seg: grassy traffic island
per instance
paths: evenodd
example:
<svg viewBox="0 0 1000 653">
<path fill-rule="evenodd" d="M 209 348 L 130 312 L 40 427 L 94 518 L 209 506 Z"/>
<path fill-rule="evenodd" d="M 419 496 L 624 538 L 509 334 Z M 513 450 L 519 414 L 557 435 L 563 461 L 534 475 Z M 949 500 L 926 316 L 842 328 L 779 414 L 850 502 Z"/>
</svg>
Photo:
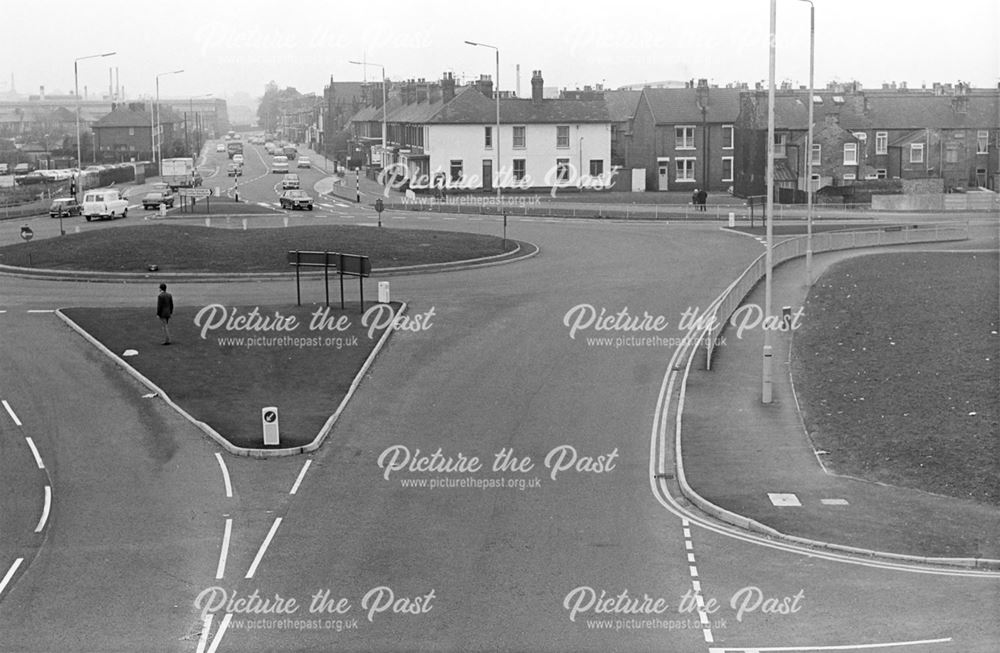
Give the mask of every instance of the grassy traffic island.
<svg viewBox="0 0 1000 653">
<path fill-rule="evenodd" d="M 130 349 L 137 352 L 123 359 L 151 381 L 194 418 L 205 423 L 232 444 L 244 448 L 273 449 L 298 447 L 311 443 L 341 403 L 359 371 L 398 311 L 399 304 L 367 304 L 365 313 L 356 302 L 342 309 L 320 305 L 223 306 L 217 305 L 186 307 L 179 302 L 170 324 L 172 345 L 163 347 L 159 322 L 150 309 L 126 308 L 72 308 L 61 311 L 120 358 Z M 281 441 L 279 447 L 264 447 L 261 408 L 277 406 Z M 433 326 L 433 317 L 419 315 L 399 317 L 396 328 L 414 331 L 414 324 Z"/>
<path fill-rule="evenodd" d="M 97 230 L 0 247 L 0 264 L 41 269 L 144 273 L 154 264 L 161 273 L 270 273 L 291 271 L 286 259 L 287 252 L 293 250 L 324 250 L 368 256 L 374 269 L 453 262 L 500 255 L 514 251 L 518 244 L 497 236 L 445 231 L 329 225 L 243 229 L 167 224 L 145 224 L 105 230 Z"/>
<path fill-rule="evenodd" d="M 793 370 L 808 431 L 825 461 L 835 472 L 1000 507 L 1000 340 L 998 318 L 998 256 L 994 254 L 921 253 L 856 257 L 837 264 L 821 277 L 808 296 L 804 312 L 811 317 L 794 336 Z"/>
</svg>

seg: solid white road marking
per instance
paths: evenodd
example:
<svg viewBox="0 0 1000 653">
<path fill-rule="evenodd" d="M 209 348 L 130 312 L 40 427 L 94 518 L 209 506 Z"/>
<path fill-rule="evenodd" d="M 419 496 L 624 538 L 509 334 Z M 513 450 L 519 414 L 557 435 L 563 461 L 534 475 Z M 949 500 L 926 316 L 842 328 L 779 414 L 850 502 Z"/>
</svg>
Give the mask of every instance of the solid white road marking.
<svg viewBox="0 0 1000 653">
<path fill-rule="evenodd" d="M 55 309 L 28 309 L 26 312 L 30 314 L 38 314 L 55 313 Z"/>
<path fill-rule="evenodd" d="M 303 479 L 305 475 L 311 464 L 312 460 L 307 458 L 299 474 L 290 491 L 291 496 L 296 494 Z"/>
<path fill-rule="evenodd" d="M 227 518 L 226 520 L 222 545 L 220 553 L 220 556 L 217 568 L 216 579 L 221 580 L 224 576 L 225 569 L 230 541 L 232 528 L 232 518 Z"/>
<path fill-rule="evenodd" d="M 6 400 L 2 400 L 2 403 L 8 413 L 14 422 L 19 428 L 22 424 L 15 413 L 10 405 Z"/>
<path fill-rule="evenodd" d="M 868 649 L 926 645 L 951 642 L 952 637 L 935 639 L 918 640 L 872 644 L 844 645 L 812 646 L 770 647 L 724 648 L 713 647 L 709 649 L 709 653 L 756 653 L 786 651 L 822 651 L 845 650 L 864 650 Z"/>
<path fill-rule="evenodd" d="M 39 533 L 44 529 L 49 515 L 51 504 L 52 495 L 51 486 L 47 485 L 45 487 L 43 511 L 39 521 L 34 531 L 35 533 Z"/>
<path fill-rule="evenodd" d="M 0 596 L 24 560 L 22 558 L 17 558 L 0 582 Z"/>
<path fill-rule="evenodd" d="M 203 624 L 203 628 L 201 633 L 196 651 L 196 653 L 205 653 L 205 648 L 208 642 L 208 638 L 214 617 L 214 615 L 210 613 L 204 619 Z"/>
<path fill-rule="evenodd" d="M 821 503 L 824 505 L 839 506 L 845 506 L 850 504 L 846 499 L 833 498 L 835 499 L 821 499 Z"/>
<path fill-rule="evenodd" d="M 768 493 L 768 496 L 772 504 L 777 507 L 800 507 L 801 503 L 796 495 L 792 493 Z"/>
<path fill-rule="evenodd" d="M 276 518 L 255 557 L 250 567 L 245 576 L 245 579 L 250 579 L 254 576 L 255 572 L 265 553 L 283 518 L 279 517 Z"/>
<path fill-rule="evenodd" d="M 222 620 L 211 645 L 207 652 L 208 653 L 215 653 L 220 645 L 226 630 L 232 618 L 232 613 L 226 613 Z"/>
<path fill-rule="evenodd" d="M 216 452 L 215 455 L 222 472 L 224 480 L 227 498 L 232 498 L 232 487 L 228 470 L 223 458 L 220 453 Z"/>
<path fill-rule="evenodd" d="M 41 457 L 39 452 L 30 436 L 26 436 L 25 439 L 28 445 L 31 450 L 36 462 L 37 467 L 40 469 L 44 469 L 44 465 Z"/>
</svg>

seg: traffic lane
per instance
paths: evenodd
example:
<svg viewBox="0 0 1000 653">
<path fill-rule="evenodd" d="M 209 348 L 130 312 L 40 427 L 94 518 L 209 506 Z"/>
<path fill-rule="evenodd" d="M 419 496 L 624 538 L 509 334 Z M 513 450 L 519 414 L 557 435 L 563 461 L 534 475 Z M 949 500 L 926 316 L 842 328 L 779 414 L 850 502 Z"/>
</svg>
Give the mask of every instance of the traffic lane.
<svg viewBox="0 0 1000 653">
<path fill-rule="evenodd" d="M 663 631 L 596 634 L 579 618 L 571 622 L 562 602 L 575 587 L 585 586 L 620 594 L 668 596 L 687 579 L 688 566 L 677 520 L 660 512 L 648 492 L 648 428 L 668 347 L 653 351 L 590 346 L 569 337 L 562 316 L 579 301 L 677 316 L 704 292 L 687 277 L 725 276 L 743 241 L 719 246 L 720 260 L 693 257 L 691 241 L 661 244 L 631 232 L 604 260 L 598 257 L 601 246 L 583 239 L 509 269 L 496 268 L 492 279 L 478 271 L 462 275 L 461 294 L 452 282 L 439 287 L 426 277 L 423 291 L 405 292 L 414 315 L 435 307 L 434 327 L 423 334 L 398 333 L 318 456 L 324 470 L 306 479 L 303 496 L 292 505 L 253 584 L 264 593 L 305 598 L 322 589 L 352 599 L 356 613 L 367 590 L 384 585 L 405 597 L 435 590 L 437 608 L 421 616 L 380 615 L 357 632 L 297 634 L 232 631 L 226 646 L 320 650 L 333 644 L 374 648 L 448 648 L 522 650 L 647 650 L 664 641 Z M 386 449 L 400 444 L 429 453 L 478 455 L 489 465 L 503 448 L 536 461 L 529 473 L 433 474 L 428 477 L 540 479 L 541 488 L 405 488 L 399 479 L 417 476 L 400 471 L 386 480 L 376 461 Z M 543 463 L 549 452 L 565 445 L 592 459 L 617 452 L 614 469 L 606 472 L 563 471 L 553 480 Z M 659 261 L 648 271 L 654 278 L 667 261 L 681 262 L 693 268 L 650 292 L 639 287 L 616 255 L 628 250 L 644 261 Z M 677 650 L 691 650 L 703 637 L 697 630 L 667 636 Z M 547 279 L 547 268 L 564 270 L 562 277 Z M 565 274 L 567 259 L 577 264 Z"/>
<path fill-rule="evenodd" d="M 837 562 L 742 543 L 695 527 L 692 538 L 705 599 L 717 601 L 712 620 L 718 623 L 712 632 L 719 647 L 805 647 L 804 651 L 825 646 L 869 645 L 945 639 L 950 641 L 913 646 L 911 650 L 930 653 L 995 651 L 1000 637 L 1000 623 L 994 618 L 1000 595 L 1000 582 L 996 579 L 950 577 Z"/>
<path fill-rule="evenodd" d="M 45 544 L 0 600 L 0 621 L 5 649 L 19 651 L 138 650 L 154 642 L 156 650 L 186 650 L 181 638 L 195 625 L 188 599 L 190 587 L 203 584 L 214 577 L 226 498 L 212 447 L 200 433 L 157 398 L 143 398 L 147 392 L 51 314 L 0 315 L 4 325 L 3 358 L 18 386 L 7 391 L 25 427 L 43 453 L 52 479 L 54 500 Z M 137 334 L 139 354 L 157 342 L 157 325 L 151 324 L 149 334 Z M 15 491 L 4 478 L 4 492 Z"/>
<path fill-rule="evenodd" d="M 0 410 L 0 478 L 2 482 L 0 489 L 0 513 L 3 517 L 3 526 L 0 530 L 0 579 L 4 576 L 17 558 L 31 559 L 44 538 L 44 530 L 48 523 L 48 516 L 45 512 L 45 488 L 49 483 L 43 461 L 49 452 L 40 450 L 32 437 L 15 420 L 20 421 L 21 406 L 11 393 L 11 389 L 18 384 L 17 372 L 0 353 L 0 400 L 6 402 Z M 0 329 L 5 329 L 4 316 L 0 315 Z M 5 592 L 0 590 L 0 601 Z M 33 455 L 32 446 L 38 454 Z"/>
</svg>

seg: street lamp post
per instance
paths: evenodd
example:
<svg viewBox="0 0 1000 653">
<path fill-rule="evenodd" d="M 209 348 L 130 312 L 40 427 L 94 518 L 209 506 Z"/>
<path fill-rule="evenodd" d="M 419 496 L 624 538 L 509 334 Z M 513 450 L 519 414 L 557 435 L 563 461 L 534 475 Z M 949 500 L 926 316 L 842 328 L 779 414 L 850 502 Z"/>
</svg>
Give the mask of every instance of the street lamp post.
<svg viewBox="0 0 1000 653">
<path fill-rule="evenodd" d="M 74 59 L 74 91 L 76 102 L 76 131 L 77 153 L 77 180 L 74 197 L 75 199 L 80 191 L 79 187 L 83 177 L 80 173 L 82 170 L 82 155 L 80 129 L 80 98 L 78 86 L 78 62 L 82 60 L 94 58 L 107 57 L 116 54 L 116 52 L 109 52 L 100 54 L 90 55 Z M 96 147 L 95 143 L 92 147 Z"/>
<path fill-rule="evenodd" d="M 815 41 L 815 7 L 812 0 L 799 0 L 810 4 L 810 47 L 809 80 L 808 125 L 807 148 L 807 224 L 806 267 L 807 285 L 812 286 L 812 265 L 813 197 L 813 177 L 812 173 L 813 157 L 814 91 L 814 63 Z"/>
<path fill-rule="evenodd" d="M 496 134 L 494 140 L 494 144 L 496 159 L 495 172 L 496 179 L 497 203 L 498 207 L 502 206 L 501 201 L 501 188 L 502 184 L 501 167 L 501 155 L 500 148 L 501 144 L 500 123 L 500 96 L 499 73 L 499 49 L 495 46 L 466 40 L 465 43 L 474 46 L 490 48 L 495 51 L 496 65 L 496 76 L 494 88 L 494 93 L 496 108 Z"/>
<path fill-rule="evenodd" d="M 189 114 L 193 116 L 195 115 L 193 111 L 193 99 L 201 99 L 211 97 L 214 95 L 210 93 L 202 95 L 189 97 Z M 187 121 L 188 119 L 186 116 L 185 121 L 185 148 L 187 149 L 189 146 L 187 141 L 188 137 L 188 125 Z M 197 139 L 198 143 L 196 150 L 192 151 L 196 160 L 201 148 L 200 139 Z M 194 130 L 196 131 L 199 129 L 198 120 L 194 120 Z"/>
<path fill-rule="evenodd" d="M 773 224 L 774 187 L 775 77 L 776 13 L 776 0 L 770 0 L 769 61 L 768 112 L 766 179 L 766 217 L 765 296 L 764 323 L 769 325 L 772 313 Z M 762 403 L 768 404 L 772 403 L 773 346 L 772 329 L 764 328 L 764 336 L 762 381 Z"/>
<path fill-rule="evenodd" d="M 377 66 L 381 68 L 382 92 L 382 151 L 381 160 L 383 171 L 386 167 L 387 155 L 387 114 L 388 110 L 387 103 L 387 84 L 384 65 L 372 62 L 361 62 L 352 60 L 348 62 L 355 65 L 370 66 Z"/>
<path fill-rule="evenodd" d="M 160 132 L 160 126 L 159 122 L 160 114 L 160 108 L 159 79 L 162 76 L 183 73 L 184 69 L 171 71 L 160 73 L 155 76 L 156 82 L 156 104 L 154 108 L 155 120 L 151 116 L 153 135 L 153 139 L 156 146 L 153 154 L 154 158 L 154 162 L 160 165 L 162 161 L 162 135 Z"/>
</svg>

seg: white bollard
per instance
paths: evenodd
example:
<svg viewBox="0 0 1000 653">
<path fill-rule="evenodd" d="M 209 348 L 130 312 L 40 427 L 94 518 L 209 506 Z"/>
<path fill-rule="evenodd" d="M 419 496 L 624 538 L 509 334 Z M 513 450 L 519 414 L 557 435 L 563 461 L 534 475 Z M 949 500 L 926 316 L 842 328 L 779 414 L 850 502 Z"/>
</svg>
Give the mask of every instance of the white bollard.
<svg viewBox="0 0 1000 653">
<path fill-rule="evenodd" d="M 728 225 L 730 228 L 735 227 L 735 213 L 733 212 L 729 212 L 728 215 Z"/>
<path fill-rule="evenodd" d="M 211 225 L 211 219 L 210 217 L 206 217 L 205 220 L 205 225 L 206 227 L 210 227 Z"/>
<path fill-rule="evenodd" d="M 263 408 L 261 413 L 263 437 L 263 444 L 266 446 L 275 446 L 280 444 L 280 437 L 278 415 L 277 407 L 272 406 Z"/>
<path fill-rule="evenodd" d="M 379 281 L 378 284 L 378 299 L 379 303 L 383 303 L 387 304 L 390 303 L 390 283 L 387 281 Z"/>
<path fill-rule="evenodd" d="M 289 220 L 287 216 L 284 216 L 283 219 L 283 226 L 287 228 L 289 224 Z"/>
<path fill-rule="evenodd" d="M 247 220 L 248 219 L 244 218 L 242 220 L 242 226 L 243 230 L 247 230 Z"/>
</svg>

